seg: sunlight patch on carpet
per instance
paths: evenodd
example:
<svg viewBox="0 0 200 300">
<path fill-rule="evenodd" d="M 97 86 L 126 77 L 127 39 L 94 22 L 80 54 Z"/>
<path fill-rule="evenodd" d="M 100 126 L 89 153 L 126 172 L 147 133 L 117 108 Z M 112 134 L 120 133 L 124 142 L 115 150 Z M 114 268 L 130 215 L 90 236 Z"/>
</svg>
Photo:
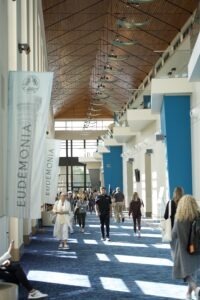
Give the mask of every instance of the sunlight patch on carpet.
<svg viewBox="0 0 200 300">
<path fill-rule="evenodd" d="M 111 242 L 113 241 L 107 242 L 105 240 L 104 244 L 107 245 L 121 247 L 129 247 L 136 248 L 134 247 L 142 248 L 146 248 L 149 247 L 145 244 L 128 243 L 126 242 Z"/>
<path fill-rule="evenodd" d="M 170 249 L 170 245 L 166 243 L 161 243 L 163 244 L 152 244 L 150 245 L 158 249 Z"/>
<path fill-rule="evenodd" d="M 31 270 L 28 274 L 28 278 L 29 280 L 42 282 L 58 284 L 73 286 L 90 287 L 91 287 L 91 285 L 88 276 L 84 275 L 73 274 L 67 273 L 54 272 L 46 271 L 40 271 Z"/>
<path fill-rule="evenodd" d="M 147 257 L 142 256 L 138 256 L 120 255 L 115 255 L 116 258 L 119 262 L 124 263 L 131 263 L 138 264 L 149 265 L 168 266 L 172 266 L 173 264 L 171 260 L 163 258 Z"/>
<path fill-rule="evenodd" d="M 99 243 L 95 240 L 85 239 L 82 241 L 86 244 L 97 244 Z"/>
<path fill-rule="evenodd" d="M 187 287 L 182 285 L 178 285 L 163 283 L 156 282 L 140 281 L 135 281 L 135 282 L 137 285 L 145 295 L 153 296 L 158 297 L 165 297 L 168 299 L 185 299 L 185 298 Z"/>
<path fill-rule="evenodd" d="M 109 257 L 105 254 L 101 253 L 96 253 L 96 255 L 100 262 L 101 261 L 110 261 Z"/>
<path fill-rule="evenodd" d="M 113 291 L 124 292 L 129 292 L 130 294 L 130 291 L 126 285 L 123 281 L 122 279 L 114 278 L 104 277 L 100 277 L 100 279 L 104 289 Z"/>
</svg>

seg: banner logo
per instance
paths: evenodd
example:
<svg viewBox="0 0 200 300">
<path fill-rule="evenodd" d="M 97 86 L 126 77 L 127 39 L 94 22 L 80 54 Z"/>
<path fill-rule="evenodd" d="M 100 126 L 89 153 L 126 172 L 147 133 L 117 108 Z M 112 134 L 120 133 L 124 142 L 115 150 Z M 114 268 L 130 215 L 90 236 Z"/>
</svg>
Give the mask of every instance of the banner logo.
<svg viewBox="0 0 200 300">
<path fill-rule="evenodd" d="M 45 135 L 48 119 L 48 110 L 50 99 L 53 77 L 53 73 L 25 72 L 10 72 L 9 73 L 9 88 L 8 111 L 8 144 L 7 181 L 7 215 L 13 217 L 37 219 L 41 216 L 42 188 L 45 158 Z"/>
<path fill-rule="evenodd" d="M 39 78 L 37 76 L 33 75 L 30 75 L 28 76 L 24 79 L 22 84 L 22 88 L 27 94 L 31 94 L 36 93 L 39 89 L 40 85 L 39 82 Z"/>
</svg>

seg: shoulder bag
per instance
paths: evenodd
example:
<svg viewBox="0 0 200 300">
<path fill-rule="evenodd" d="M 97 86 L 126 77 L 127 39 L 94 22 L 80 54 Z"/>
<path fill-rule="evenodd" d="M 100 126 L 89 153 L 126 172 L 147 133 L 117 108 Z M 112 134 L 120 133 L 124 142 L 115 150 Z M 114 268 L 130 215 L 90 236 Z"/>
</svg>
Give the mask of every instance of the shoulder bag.
<svg viewBox="0 0 200 300">
<path fill-rule="evenodd" d="M 188 245 L 187 250 L 189 254 L 194 255 L 200 255 L 200 217 L 197 217 L 191 224 L 189 236 Z"/>
<path fill-rule="evenodd" d="M 172 240 L 172 233 L 171 216 L 171 201 L 170 199 L 168 206 L 168 218 L 163 220 L 162 219 L 160 224 L 161 226 L 162 238 L 162 242 L 171 242 Z"/>
</svg>

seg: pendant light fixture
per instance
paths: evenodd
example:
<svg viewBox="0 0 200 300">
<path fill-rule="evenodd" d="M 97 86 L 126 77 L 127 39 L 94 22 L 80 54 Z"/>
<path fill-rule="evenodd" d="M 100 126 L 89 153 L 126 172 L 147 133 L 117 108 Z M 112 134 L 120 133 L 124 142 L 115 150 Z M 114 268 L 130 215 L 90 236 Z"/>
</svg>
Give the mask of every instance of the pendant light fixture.
<svg viewBox="0 0 200 300">
<path fill-rule="evenodd" d="M 108 54 L 108 60 L 118 61 L 122 61 L 127 60 L 129 56 L 127 55 L 119 55 L 115 54 L 113 49 L 112 49 L 110 54 Z"/>
<path fill-rule="evenodd" d="M 120 28 L 133 29 L 142 27 L 148 24 L 149 22 L 150 21 L 146 20 L 142 22 L 130 21 L 125 20 L 127 19 L 118 19 L 116 23 L 117 27 Z"/>
<path fill-rule="evenodd" d="M 110 97 L 111 96 L 107 94 L 100 91 L 98 91 L 96 92 L 94 97 L 96 98 L 94 99 L 105 99 Z"/>
<path fill-rule="evenodd" d="M 102 75 L 100 78 L 100 82 L 104 83 L 108 82 L 106 83 L 113 83 L 117 81 L 117 79 L 108 75 Z"/>
<path fill-rule="evenodd" d="M 148 3 L 155 1 L 156 0 L 127 0 L 127 4 L 132 4 L 137 5 L 141 4 Z"/>
<path fill-rule="evenodd" d="M 115 46 L 130 46 L 135 45 L 139 42 L 135 40 L 123 41 L 118 38 L 118 35 L 113 42 L 112 40 L 112 45 Z"/>
</svg>

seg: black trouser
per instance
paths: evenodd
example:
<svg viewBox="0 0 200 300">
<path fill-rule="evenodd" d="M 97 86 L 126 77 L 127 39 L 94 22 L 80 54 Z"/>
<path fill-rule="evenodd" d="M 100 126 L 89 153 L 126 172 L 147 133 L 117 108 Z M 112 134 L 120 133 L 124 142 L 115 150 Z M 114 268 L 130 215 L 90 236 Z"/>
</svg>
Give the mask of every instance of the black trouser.
<svg viewBox="0 0 200 300">
<path fill-rule="evenodd" d="M 20 264 L 18 263 L 11 263 L 9 266 L 5 267 L 0 267 L 0 279 L 1 279 L 7 282 L 18 284 L 18 285 L 21 284 L 30 292 L 33 288 L 29 281 Z"/>
<path fill-rule="evenodd" d="M 85 228 L 85 225 L 86 213 L 79 213 L 78 216 L 79 225 L 81 228 Z"/>
<path fill-rule="evenodd" d="M 105 214 L 107 215 L 101 215 L 99 216 L 100 220 L 100 224 L 101 224 L 100 226 L 101 230 L 102 238 L 105 238 L 105 231 L 104 226 L 106 226 L 106 237 L 110 238 L 109 237 L 110 226 L 110 218 L 109 214 Z"/>
<path fill-rule="evenodd" d="M 136 223 L 138 225 L 138 229 L 140 232 L 141 226 L 141 216 L 137 216 L 139 217 L 133 217 L 134 232 L 136 233 L 137 229 L 136 228 Z"/>
</svg>

